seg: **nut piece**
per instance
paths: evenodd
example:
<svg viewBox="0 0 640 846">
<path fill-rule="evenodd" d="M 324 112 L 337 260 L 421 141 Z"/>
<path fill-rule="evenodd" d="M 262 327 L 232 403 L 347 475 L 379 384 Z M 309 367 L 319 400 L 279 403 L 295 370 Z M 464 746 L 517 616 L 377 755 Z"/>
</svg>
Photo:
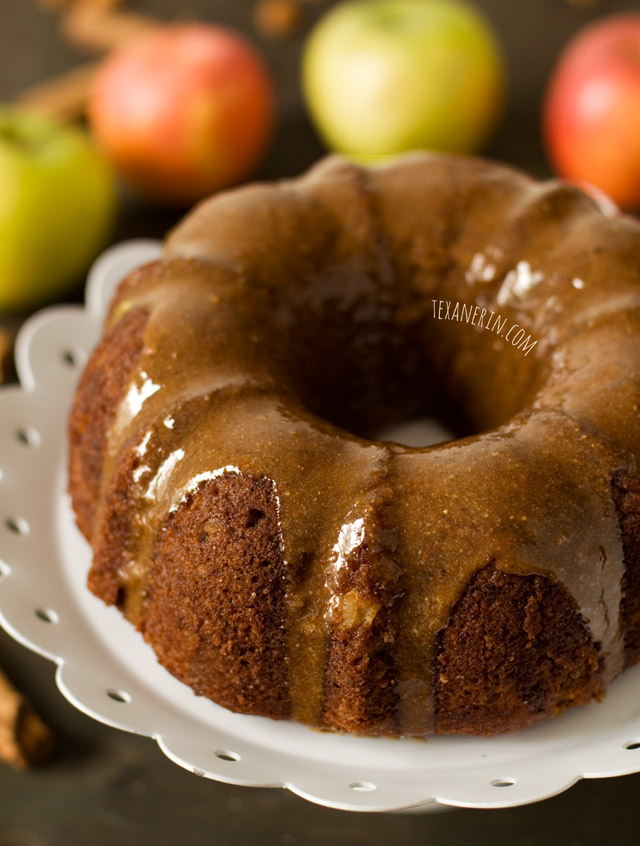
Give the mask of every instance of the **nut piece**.
<svg viewBox="0 0 640 846">
<path fill-rule="evenodd" d="M 374 619 L 381 607 L 381 603 L 374 599 L 365 597 L 356 590 L 352 589 L 341 597 L 337 607 L 339 611 L 341 624 L 348 629 L 353 629 L 363 625 L 369 628 L 372 624 Z"/>
</svg>

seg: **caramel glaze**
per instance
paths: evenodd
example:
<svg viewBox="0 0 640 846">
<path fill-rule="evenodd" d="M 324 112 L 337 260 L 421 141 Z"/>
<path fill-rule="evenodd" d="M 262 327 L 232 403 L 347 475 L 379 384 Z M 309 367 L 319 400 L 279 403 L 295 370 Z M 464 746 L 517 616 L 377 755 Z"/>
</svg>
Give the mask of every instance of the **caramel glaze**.
<svg viewBox="0 0 640 846">
<path fill-rule="evenodd" d="M 438 639 L 463 591 L 484 567 L 522 576 L 541 575 L 566 590 L 594 640 L 604 688 L 623 668 L 624 640 L 620 617 L 623 550 L 610 484 L 614 473 L 636 474 L 640 439 L 640 226 L 629 218 L 605 216 L 592 199 L 565 184 L 536 182 L 504 166 L 444 155 L 412 154 L 375 169 L 360 169 L 338 158 L 327 159 L 300 180 L 241 189 L 204 202 L 169 236 L 163 260 L 133 273 L 120 288 L 106 323 L 107 336 L 130 314 L 142 315 L 141 346 L 105 435 L 106 450 L 97 503 L 83 525 L 96 550 L 91 585 L 145 631 L 159 540 L 202 487 L 233 476 L 270 482 L 275 503 L 282 570 L 287 716 L 309 724 L 341 726 L 341 692 L 325 675 L 331 649 L 345 652 L 358 637 L 388 663 L 379 670 L 395 707 L 371 733 L 424 734 L 434 730 L 434 671 Z M 444 395 L 456 405 L 476 434 L 422 450 L 372 440 L 372 431 L 392 420 L 437 409 Z M 433 299 L 476 304 L 522 326 L 538 343 L 527 356 L 498 335 L 461 322 L 433 318 Z M 115 552 L 110 540 L 120 532 L 124 542 Z M 121 503 L 117 526 L 112 516 L 115 502 Z"/>
</svg>

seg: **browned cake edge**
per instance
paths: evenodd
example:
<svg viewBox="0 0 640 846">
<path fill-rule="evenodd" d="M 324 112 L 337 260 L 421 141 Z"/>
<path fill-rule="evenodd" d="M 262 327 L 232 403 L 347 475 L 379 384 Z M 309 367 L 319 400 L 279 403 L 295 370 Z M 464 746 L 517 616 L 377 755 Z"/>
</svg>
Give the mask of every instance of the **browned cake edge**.
<svg viewBox="0 0 640 846">
<path fill-rule="evenodd" d="M 612 477 L 612 494 L 617 513 L 624 553 L 625 571 L 622 586 L 621 618 L 625 639 L 625 668 L 640 662 L 640 480 L 624 471 L 619 471 Z"/>
<path fill-rule="evenodd" d="M 564 589 L 543 576 L 523 576 L 504 573 L 490 564 L 477 574 L 458 601 L 448 626 L 440 635 L 436 680 L 436 733 L 490 734 L 520 729 L 572 706 L 583 704 L 602 695 L 598 650 L 582 618 Z"/>
<path fill-rule="evenodd" d="M 140 354 L 143 344 L 143 335 L 148 316 L 145 309 L 137 308 L 126 312 L 120 321 L 103 337 L 91 356 L 77 389 L 68 425 L 70 450 L 69 465 L 69 490 L 79 528 L 88 540 L 92 540 L 95 511 L 101 488 L 108 431 Z"/>
<path fill-rule="evenodd" d="M 158 537 L 140 625 L 145 637 L 152 645 L 161 663 L 193 690 L 234 711 L 286 719 L 289 713 L 285 632 L 285 570 L 279 547 L 276 499 L 271 482 L 240 475 L 227 475 L 203 483 L 169 518 Z"/>
</svg>

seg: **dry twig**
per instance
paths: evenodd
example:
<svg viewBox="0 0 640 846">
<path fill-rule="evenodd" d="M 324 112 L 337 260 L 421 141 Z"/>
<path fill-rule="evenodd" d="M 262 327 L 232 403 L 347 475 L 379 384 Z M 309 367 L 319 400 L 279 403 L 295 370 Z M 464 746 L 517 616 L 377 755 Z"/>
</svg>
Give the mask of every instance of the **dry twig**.
<svg viewBox="0 0 640 846">
<path fill-rule="evenodd" d="M 61 20 L 61 30 L 65 38 L 75 46 L 84 49 L 97 52 L 107 52 L 119 49 L 134 38 L 160 24 L 159 20 L 149 16 L 127 12 L 111 11 L 79 2 Z"/>
<path fill-rule="evenodd" d="M 11 345 L 8 333 L 4 330 L 0 328 L 0 383 L 4 382 L 5 374 L 5 359 L 9 351 Z"/>
<path fill-rule="evenodd" d="M 46 762 L 51 756 L 54 744 L 52 732 L 42 721 L 22 694 L 18 692 L 4 675 L 0 671 L 0 759 L 18 769 Z"/>
<path fill-rule="evenodd" d="M 80 66 L 28 89 L 22 92 L 16 100 L 17 103 L 52 118 L 61 119 L 74 119 L 84 115 L 91 85 L 97 69 L 97 64 L 91 63 Z"/>
<path fill-rule="evenodd" d="M 68 11 L 72 7 L 81 5 L 90 6 L 104 10 L 112 10 L 122 5 L 124 0 L 37 0 L 39 5 L 49 11 L 60 12 Z"/>
<path fill-rule="evenodd" d="M 63 35 L 77 47 L 99 53 L 110 52 L 118 49 L 142 33 L 158 25 L 160 21 L 146 16 L 118 10 L 124 0 L 39 0 L 49 9 L 60 12 L 61 18 L 60 25 Z M 82 117 L 85 113 L 91 87 L 98 65 L 89 62 L 36 85 L 21 93 L 16 99 L 19 104 L 51 117 L 64 120 Z"/>
<path fill-rule="evenodd" d="M 602 0 L 566 0 L 570 5 L 582 9 L 591 9 L 595 8 L 602 3 Z"/>
</svg>

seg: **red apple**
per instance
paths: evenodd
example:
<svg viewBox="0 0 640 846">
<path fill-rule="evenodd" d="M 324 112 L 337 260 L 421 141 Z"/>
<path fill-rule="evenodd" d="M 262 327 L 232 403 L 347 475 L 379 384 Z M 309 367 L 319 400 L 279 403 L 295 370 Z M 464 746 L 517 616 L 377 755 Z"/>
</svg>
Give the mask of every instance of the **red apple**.
<svg viewBox="0 0 640 846">
<path fill-rule="evenodd" d="M 271 135 L 274 115 L 273 87 L 261 57 L 249 43 L 231 31 L 215 26 L 196 23 L 160 27 L 142 36 L 107 60 L 100 69 L 90 97 L 89 118 L 95 135 L 115 165 L 128 181 L 148 195 L 173 202 L 188 203 L 243 179 L 257 166 Z"/>
<path fill-rule="evenodd" d="M 640 14 L 624 14 L 598 20 L 579 33 L 564 51 L 550 81 L 544 106 L 543 132 L 550 159 L 560 175 L 570 180 L 588 182 L 607 194 L 624 209 L 640 208 Z"/>
</svg>

